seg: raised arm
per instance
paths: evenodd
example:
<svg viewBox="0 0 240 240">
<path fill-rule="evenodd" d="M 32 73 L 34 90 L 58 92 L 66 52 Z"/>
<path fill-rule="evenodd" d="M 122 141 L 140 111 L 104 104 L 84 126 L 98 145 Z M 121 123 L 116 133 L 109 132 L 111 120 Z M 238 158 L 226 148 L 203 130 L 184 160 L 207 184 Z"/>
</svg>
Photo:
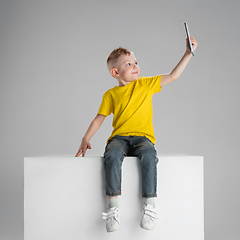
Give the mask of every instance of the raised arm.
<svg viewBox="0 0 240 240">
<path fill-rule="evenodd" d="M 91 146 L 89 142 L 92 137 L 97 131 L 99 129 L 103 122 L 106 117 L 107 116 L 103 115 L 98 114 L 93 120 L 91 123 L 84 136 L 82 139 L 79 149 L 75 157 L 79 157 L 82 153 L 82 157 L 84 157 L 86 153 L 87 149 L 91 149 Z"/>
<path fill-rule="evenodd" d="M 186 39 L 186 51 L 183 56 L 182 58 L 176 66 L 172 71 L 171 73 L 167 74 L 163 74 L 161 78 L 161 86 L 163 86 L 174 81 L 178 79 L 186 67 L 188 63 L 192 56 L 192 54 L 188 43 L 188 39 Z M 195 50 L 196 49 L 198 44 L 196 40 L 191 36 L 191 41 L 193 46 L 193 50 Z"/>
</svg>

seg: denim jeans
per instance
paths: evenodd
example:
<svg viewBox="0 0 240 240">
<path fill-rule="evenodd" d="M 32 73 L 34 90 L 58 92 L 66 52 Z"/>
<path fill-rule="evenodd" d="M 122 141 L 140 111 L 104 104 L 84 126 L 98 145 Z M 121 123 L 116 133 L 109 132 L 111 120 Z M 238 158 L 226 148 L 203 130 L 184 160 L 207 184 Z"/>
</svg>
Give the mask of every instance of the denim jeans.
<svg viewBox="0 0 240 240">
<path fill-rule="evenodd" d="M 139 158 L 140 164 L 142 183 L 142 197 L 156 197 L 157 195 L 156 191 L 157 187 L 157 164 L 158 162 L 157 153 L 153 144 L 148 138 L 139 136 L 121 136 L 117 135 L 109 140 L 107 145 L 105 149 L 104 158 L 104 164 L 106 183 L 106 194 L 109 196 L 114 196 L 121 195 L 121 175 L 122 163 L 125 156 L 135 156 Z"/>
</svg>

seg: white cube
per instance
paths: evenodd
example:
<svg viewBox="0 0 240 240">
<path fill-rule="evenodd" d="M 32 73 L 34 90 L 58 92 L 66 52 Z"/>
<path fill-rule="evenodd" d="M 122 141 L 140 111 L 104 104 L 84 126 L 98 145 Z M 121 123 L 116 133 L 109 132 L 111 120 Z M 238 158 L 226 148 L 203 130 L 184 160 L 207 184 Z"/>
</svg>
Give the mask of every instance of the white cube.
<svg viewBox="0 0 240 240">
<path fill-rule="evenodd" d="M 138 161 L 137 157 L 125 157 L 122 168 L 122 194 L 119 198 L 121 227 L 117 232 L 107 233 L 105 227 L 105 221 L 101 219 L 102 213 L 107 210 L 107 200 L 105 192 L 105 185 L 103 163 L 103 157 L 89 157 L 79 158 L 58 156 L 60 157 L 33 157 L 24 159 L 24 240 L 93 240 L 106 239 L 125 240 L 136 239 L 141 240 L 145 239 L 182 240 L 204 240 L 204 229 L 203 156 L 159 156 L 158 171 L 158 196 L 155 201 L 160 218 L 155 221 L 156 225 L 155 229 L 151 231 L 140 229 L 141 212 L 143 204 L 141 193 L 141 180 Z"/>
</svg>

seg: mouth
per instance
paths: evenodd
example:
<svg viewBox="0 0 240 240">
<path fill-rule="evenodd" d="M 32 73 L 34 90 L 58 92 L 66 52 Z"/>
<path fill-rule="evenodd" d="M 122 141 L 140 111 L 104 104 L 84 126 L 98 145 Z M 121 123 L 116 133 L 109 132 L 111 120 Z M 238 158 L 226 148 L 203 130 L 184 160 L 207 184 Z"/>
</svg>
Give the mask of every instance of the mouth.
<svg viewBox="0 0 240 240">
<path fill-rule="evenodd" d="M 138 74 L 138 71 L 136 71 L 131 74 Z"/>
</svg>

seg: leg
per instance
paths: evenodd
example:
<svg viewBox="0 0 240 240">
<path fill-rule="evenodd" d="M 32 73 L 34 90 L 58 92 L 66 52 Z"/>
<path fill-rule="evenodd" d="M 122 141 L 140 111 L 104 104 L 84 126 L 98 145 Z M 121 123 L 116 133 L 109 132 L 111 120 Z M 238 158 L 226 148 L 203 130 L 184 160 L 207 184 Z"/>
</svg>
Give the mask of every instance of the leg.
<svg viewBox="0 0 240 240">
<path fill-rule="evenodd" d="M 132 145 L 133 147 L 133 155 L 138 157 L 140 161 L 141 172 L 142 178 L 142 197 L 147 198 L 157 197 L 157 164 L 158 162 L 157 153 L 154 146 L 151 141 L 146 138 L 147 137 L 143 137 L 141 138 L 136 138 L 136 142 Z"/>
<path fill-rule="evenodd" d="M 108 232 L 117 231 L 120 227 L 120 220 L 117 195 L 121 195 L 121 173 L 122 163 L 128 149 L 128 145 L 126 141 L 125 141 L 120 137 L 116 136 L 109 141 L 106 147 L 104 155 L 104 163 L 106 183 L 106 193 L 108 196 L 108 209 L 107 213 L 103 213 L 103 219 L 106 219 L 106 228 Z"/>
<path fill-rule="evenodd" d="M 158 218 L 158 215 L 155 210 L 154 197 L 156 197 L 157 179 L 157 166 L 158 160 L 156 151 L 154 146 L 148 138 L 142 137 L 144 138 L 140 139 L 133 144 L 133 154 L 139 158 L 142 176 L 142 196 L 146 199 L 143 208 L 142 217 L 140 225 L 143 229 L 150 230 L 154 229 L 155 225 L 154 219 Z"/>
<path fill-rule="evenodd" d="M 127 154 L 128 148 L 128 143 L 116 135 L 114 138 L 110 139 L 106 147 L 104 155 L 104 164 L 106 183 L 106 194 L 110 197 L 121 195 L 121 173 L 122 163 L 124 158 Z"/>
</svg>

